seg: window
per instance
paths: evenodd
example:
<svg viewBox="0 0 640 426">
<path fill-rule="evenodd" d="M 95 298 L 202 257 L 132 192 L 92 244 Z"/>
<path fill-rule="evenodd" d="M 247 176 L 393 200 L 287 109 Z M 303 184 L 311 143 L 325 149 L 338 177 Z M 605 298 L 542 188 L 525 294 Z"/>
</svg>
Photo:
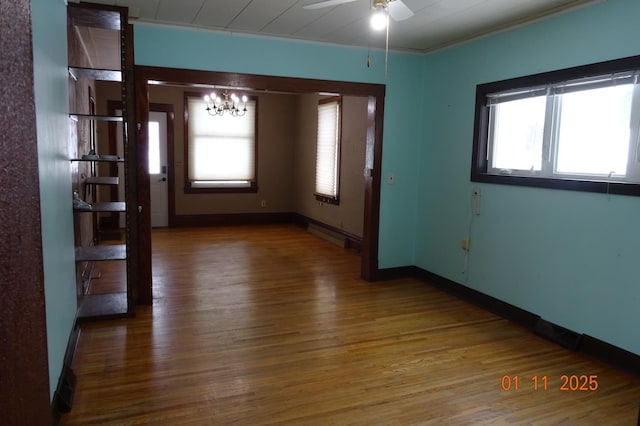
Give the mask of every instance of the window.
<svg viewBox="0 0 640 426">
<path fill-rule="evenodd" d="M 185 97 L 185 137 L 186 143 L 185 192 L 257 192 L 257 98 L 250 98 L 247 103 L 247 112 L 242 117 L 234 117 L 226 113 L 222 116 L 212 116 L 208 114 L 202 93 L 187 93 Z"/>
<path fill-rule="evenodd" d="M 148 142 L 149 140 L 148 157 L 149 162 L 148 165 L 148 171 L 150 175 L 155 174 L 160 174 L 161 172 L 160 140 L 160 123 L 157 121 L 148 121 Z"/>
<path fill-rule="evenodd" d="M 323 98 L 318 104 L 318 121 L 316 155 L 316 164 L 315 195 L 317 200 L 324 202 L 335 204 L 339 204 L 339 179 L 340 157 L 341 115 L 341 101 L 339 97 Z"/>
<path fill-rule="evenodd" d="M 476 95 L 476 116 L 471 180 L 475 181 L 636 195 L 640 195 L 640 162 L 638 148 L 640 141 L 640 56 L 492 83 L 478 85 Z"/>
</svg>

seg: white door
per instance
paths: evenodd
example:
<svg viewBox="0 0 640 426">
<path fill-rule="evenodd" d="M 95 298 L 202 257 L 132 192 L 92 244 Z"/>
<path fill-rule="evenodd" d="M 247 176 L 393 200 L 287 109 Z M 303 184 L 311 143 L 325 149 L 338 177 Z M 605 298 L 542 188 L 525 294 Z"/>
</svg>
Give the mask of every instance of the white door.
<svg viewBox="0 0 640 426">
<path fill-rule="evenodd" d="M 149 149 L 149 164 L 151 211 L 151 227 L 164 227 L 168 226 L 168 190 L 167 167 L 167 113 L 150 111 L 149 114 L 148 143 Z"/>
<path fill-rule="evenodd" d="M 167 169 L 167 114 L 163 112 L 157 112 L 149 111 L 149 129 L 148 133 L 149 141 L 148 145 L 149 149 L 148 155 L 149 159 L 148 169 L 150 177 L 151 219 L 151 227 L 164 227 L 168 226 L 168 192 Z M 123 158 L 122 143 L 122 131 L 121 123 L 118 123 L 117 130 L 117 139 L 118 151 L 117 155 Z M 124 188 L 122 184 L 119 187 L 119 199 L 124 201 Z M 119 174 L 120 182 L 124 182 L 124 168 L 119 166 Z M 120 227 L 125 228 L 124 215 L 121 215 L 120 223 Z M 121 109 L 115 112 L 121 115 Z"/>
</svg>

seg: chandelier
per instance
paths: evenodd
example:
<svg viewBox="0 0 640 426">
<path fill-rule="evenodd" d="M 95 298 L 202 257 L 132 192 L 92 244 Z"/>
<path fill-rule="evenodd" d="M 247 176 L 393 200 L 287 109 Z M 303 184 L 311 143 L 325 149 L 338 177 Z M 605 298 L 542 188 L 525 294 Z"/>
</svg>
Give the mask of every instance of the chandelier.
<svg viewBox="0 0 640 426">
<path fill-rule="evenodd" d="M 213 92 L 209 95 L 205 95 L 204 99 L 207 105 L 206 110 L 211 116 L 217 116 L 215 115 L 223 116 L 226 112 L 235 117 L 243 116 L 247 110 L 247 97 L 245 94 L 241 99 L 234 94 L 229 95 L 226 91 L 223 91 L 222 97 Z"/>
</svg>

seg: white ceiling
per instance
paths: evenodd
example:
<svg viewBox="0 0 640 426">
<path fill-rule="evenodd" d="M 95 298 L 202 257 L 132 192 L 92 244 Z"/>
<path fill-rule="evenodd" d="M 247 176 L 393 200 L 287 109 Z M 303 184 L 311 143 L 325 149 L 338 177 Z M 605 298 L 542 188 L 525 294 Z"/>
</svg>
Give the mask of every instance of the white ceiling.
<svg viewBox="0 0 640 426">
<path fill-rule="evenodd" d="M 371 10 L 371 0 L 358 0 L 336 6 L 313 10 L 307 10 L 302 7 L 320 0 L 91 0 L 96 3 L 129 7 L 130 21 L 136 20 L 144 22 L 202 28 L 228 32 L 244 33 L 265 36 L 307 40 L 345 45 L 372 47 L 384 47 L 384 34 L 372 34 L 368 23 Z M 565 11 L 565 10 L 598 2 L 604 0 L 402 0 L 416 14 L 408 20 L 397 22 L 391 21 L 389 39 L 390 49 L 419 52 L 428 52 Z"/>
</svg>

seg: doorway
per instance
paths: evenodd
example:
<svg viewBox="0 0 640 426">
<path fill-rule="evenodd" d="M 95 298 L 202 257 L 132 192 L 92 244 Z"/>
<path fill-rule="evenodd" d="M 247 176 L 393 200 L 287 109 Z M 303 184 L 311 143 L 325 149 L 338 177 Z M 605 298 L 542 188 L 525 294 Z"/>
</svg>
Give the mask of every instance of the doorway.
<svg viewBox="0 0 640 426">
<path fill-rule="evenodd" d="M 173 162 L 174 136 L 174 108 L 173 104 L 151 103 L 149 107 L 149 140 L 146 144 L 148 150 L 147 157 L 147 167 L 150 183 L 149 187 L 150 191 L 151 227 L 166 227 L 172 225 L 174 207 L 172 195 L 173 191 L 173 172 L 170 166 Z M 110 152 L 116 152 L 120 158 L 124 158 L 122 139 L 122 123 L 118 122 L 109 127 Z M 111 115 L 121 115 L 122 111 L 115 101 L 109 101 L 109 110 Z M 116 189 L 119 193 L 113 195 L 120 200 L 124 199 L 124 188 L 120 186 Z M 124 170 L 121 166 L 117 171 L 119 179 L 124 182 Z M 119 215 L 119 228 L 124 229 L 125 225 L 123 215 Z"/>
<path fill-rule="evenodd" d="M 153 228 L 169 226 L 169 198 L 168 193 L 169 183 L 168 174 L 170 166 L 168 159 L 169 122 L 174 118 L 168 116 L 173 113 L 162 111 L 158 111 L 153 108 L 149 111 L 148 132 L 148 167 L 150 186 L 151 220 L 151 225 Z"/>
<path fill-rule="evenodd" d="M 357 83 L 284 77 L 277 77 L 153 67 L 135 66 L 137 101 L 136 122 L 143 123 L 148 121 L 150 108 L 148 93 L 150 80 L 157 84 L 176 84 L 197 87 L 202 85 L 247 88 L 255 90 L 276 91 L 291 93 L 338 93 L 346 95 L 362 96 L 367 98 L 367 125 L 365 167 L 365 194 L 361 259 L 361 278 L 370 281 L 375 280 L 378 272 L 378 246 L 380 203 L 381 163 L 385 86 L 380 84 Z M 150 233 L 151 225 L 151 201 L 149 195 L 150 179 L 146 169 L 138 168 L 139 192 L 141 196 L 139 209 L 141 213 L 139 218 L 140 234 Z M 136 137 L 138 144 L 138 161 L 143 163 L 147 161 L 148 151 L 148 126 L 138 126 Z M 140 271 L 140 303 L 151 303 L 151 264 L 147 270 Z M 141 255 L 151 257 L 151 244 L 150 239 L 141 242 Z M 170 201 L 173 194 L 169 194 Z"/>
</svg>

